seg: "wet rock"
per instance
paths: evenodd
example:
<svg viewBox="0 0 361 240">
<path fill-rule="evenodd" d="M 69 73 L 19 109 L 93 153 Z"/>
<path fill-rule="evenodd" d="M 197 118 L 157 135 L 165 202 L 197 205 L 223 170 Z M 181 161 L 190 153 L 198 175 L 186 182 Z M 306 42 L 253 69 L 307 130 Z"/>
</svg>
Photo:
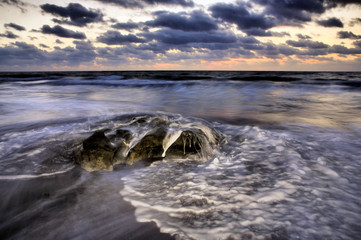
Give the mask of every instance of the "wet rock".
<svg viewBox="0 0 361 240">
<path fill-rule="evenodd" d="M 126 163 L 128 164 L 132 164 L 137 161 L 144 159 L 151 160 L 158 160 L 163 158 L 162 155 L 164 151 L 163 148 L 163 140 L 167 134 L 167 130 L 163 127 L 159 127 L 148 133 L 131 149 L 130 150 L 128 154 Z"/>
<path fill-rule="evenodd" d="M 202 131 L 197 129 L 170 131 L 165 127 L 159 127 L 154 130 L 148 133 L 132 148 L 130 150 L 128 154 L 126 164 L 132 164 L 137 161 L 142 160 L 159 160 L 165 157 L 169 157 L 173 158 L 178 157 L 182 158 L 186 157 L 190 155 L 197 155 L 202 156 L 205 149 L 215 143 L 210 143 L 206 135 Z"/>
<path fill-rule="evenodd" d="M 234 235 L 230 234 L 227 238 L 224 239 L 226 240 L 236 240 L 236 237 Z"/>
<path fill-rule="evenodd" d="M 247 232 L 243 234 L 242 235 L 241 240 L 254 240 L 255 238 L 255 234 L 253 232 L 249 231 L 250 232 Z"/>
<path fill-rule="evenodd" d="M 183 131 L 176 141 L 167 149 L 166 155 L 170 157 L 183 157 L 190 154 L 196 154 L 201 153 L 203 142 L 203 138 L 205 138 L 204 134 L 200 131 L 196 132 L 195 130 L 191 131 L 192 130 L 185 130 L 187 131 Z"/>
<path fill-rule="evenodd" d="M 83 147 L 82 151 L 78 154 L 77 159 L 77 163 L 79 163 L 82 167 L 88 171 L 103 170 L 113 170 L 113 162 L 114 154 L 116 149 L 112 145 L 109 139 L 105 136 L 104 131 L 97 131 L 90 137 L 83 141 Z"/>
<path fill-rule="evenodd" d="M 184 196 L 180 198 L 180 202 L 183 207 L 194 206 L 198 207 L 202 207 L 209 204 L 206 198 L 193 198 L 189 196 Z"/>
<path fill-rule="evenodd" d="M 185 158 L 192 155 L 202 158 L 212 153 L 219 140 L 219 136 L 216 131 L 204 125 L 190 124 L 186 125 L 182 125 L 176 122 L 171 122 L 168 118 L 162 117 L 145 117 L 140 116 L 132 119 L 128 124 L 133 132 L 123 129 L 109 129 L 97 131 L 91 136 L 83 141 L 81 150 L 77 150 L 76 161 L 85 169 L 89 171 L 102 170 L 112 170 L 115 164 L 126 164 L 131 165 L 137 161 L 144 160 L 150 162 L 163 159 L 164 157 L 177 158 Z"/>
<path fill-rule="evenodd" d="M 116 137 L 119 139 L 123 139 L 127 142 L 131 139 L 132 135 L 130 131 L 128 130 L 118 129 L 116 132 Z"/>
<path fill-rule="evenodd" d="M 279 227 L 278 227 L 274 229 L 273 228 L 273 233 L 268 237 L 265 238 L 265 240 L 288 240 L 289 238 L 288 233 L 286 228 L 282 226 L 281 226 Z"/>
</svg>

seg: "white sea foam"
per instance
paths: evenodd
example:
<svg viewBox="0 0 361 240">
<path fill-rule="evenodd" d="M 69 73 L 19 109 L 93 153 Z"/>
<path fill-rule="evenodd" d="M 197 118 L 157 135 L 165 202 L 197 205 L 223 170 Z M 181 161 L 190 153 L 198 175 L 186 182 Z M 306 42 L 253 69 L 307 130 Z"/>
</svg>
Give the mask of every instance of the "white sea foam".
<svg viewBox="0 0 361 240">
<path fill-rule="evenodd" d="M 120 193 L 135 206 L 137 219 L 143 221 L 155 221 L 162 231 L 182 236 L 186 239 L 191 238 L 202 240 L 206 235 L 208 239 L 225 239 L 231 235 L 237 239 L 241 238 L 246 232 L 253 231 L 258 239 L 269 236 L 276 227 L 283 227 L 288 230 L 287 234 L 289 239 L 295 239 L 306 236 L 310 239 L 316 236 L 329 236 L 324 226 L 330 224 L 330 218 L 321 218 L 316 214 L 319 210 L 318 204 L 325 203 L 322 198 L 331 191 L 321 187 L 317 188 L 318 181 L 331 181 L 335 184 L 345 184 L 339 174 L 328 166 L 328 158 L 306 160 L 301 156 L 313 150 L 319 146 L 313 142 L 305 145 L 288 135 L 247 126 L 239 132 L 245 140 L 237 143 L 233 142 L 231 155 L 222 153 L 207 162 L 194 164 L 190 162 L 176 160 L 159 162 L 123 178 L 126 186 Z M 343 209 L 342 201 L 335 200 L 326 202 L 329 207 Z M 313 180 L 312 175 L 316 172 L 322 173 L 322 180 Z M 339 188 L 340 195 L 349 199 L 354 198 Z M 222 129 L 227 134 L 234 134 L 235 130 L 231 127 Z M 131 190 L 136 189 L 137 195 Z"/>
</svg>

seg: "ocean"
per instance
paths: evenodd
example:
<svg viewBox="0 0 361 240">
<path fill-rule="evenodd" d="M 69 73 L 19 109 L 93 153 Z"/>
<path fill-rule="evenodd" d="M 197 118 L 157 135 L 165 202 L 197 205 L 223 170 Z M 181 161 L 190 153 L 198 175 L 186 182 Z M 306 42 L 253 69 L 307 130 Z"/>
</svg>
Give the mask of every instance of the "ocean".
<svg viewBox="0 0 361 240">
<path fill-rule="evenodd" d="M 0 72 L 0 239 L 138 239 L 245 239 L 276 240 L 311 239 L 359 240 L 361 233 L 361 72 L 253 72 L 219 71 L 109 71 L 105 72 Z M 171 158 L 166 156 L 156 161 L 140 161 L 132 165 L 117 164 L 112 171 L 87 171 L 74 161 L 74 153 L 86 138 L 98 130 L 107 129 L 108 133 L 120 128 L 130 130 L 136 141 L 156 127 L 155 122 L 165 123 L 171 132 L 190 127 L 203 131 L 211 129 L 221 136 L 218 145 L 199 157 Z"/>
</svg>

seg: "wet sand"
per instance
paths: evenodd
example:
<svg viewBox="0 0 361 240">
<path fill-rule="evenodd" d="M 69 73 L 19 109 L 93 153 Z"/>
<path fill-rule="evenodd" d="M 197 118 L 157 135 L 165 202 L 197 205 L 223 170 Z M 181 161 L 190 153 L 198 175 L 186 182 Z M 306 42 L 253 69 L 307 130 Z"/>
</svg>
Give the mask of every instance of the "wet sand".
<svg viewBox="0 0 361 240">
<path fill-rule="evenodd" d="M 128 202 L 124 201 L 119 192 L 123 187 L 120 177 L 122 171 L 89 173 L 77 167 L 64 174 L 31 179 L 9 180 L 0 180 L 1 197 L 0 210 L 0 239 L 130 239 L 139 240 L 143 239 L 166 240 L 175 239 L 171 236 L 161 232 L 154 222 L 138 223 L 135 218 L 135 208 Z"/>
</svg>

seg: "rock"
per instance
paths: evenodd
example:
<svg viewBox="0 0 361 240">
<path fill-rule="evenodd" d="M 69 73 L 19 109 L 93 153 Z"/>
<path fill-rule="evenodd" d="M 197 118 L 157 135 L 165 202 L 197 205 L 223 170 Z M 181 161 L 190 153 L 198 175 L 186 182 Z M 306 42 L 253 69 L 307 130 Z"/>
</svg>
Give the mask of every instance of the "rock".
<svg viewBox="0 0 361 240">
<path fill-rule="evenodd" d="M 282 226 L 281 226 L 279 227 L 278 227 L 274 229 L 273 228 L 273 233 L 269 236 L 266 237 L 265 240 L 287 240 L 289 239 L 288 232 L 286 228 Z"/>
<path fill-rule="evenodd" d="M 176 158 L 184 158 L 193 155 L 203 158 L 213 153 L 213 149 L 218 145 L 220 138 L 218 133 L 214 130 L 205 125 L 189 124 L 180 125 L 179 123 L 173 123 L 166 118 L 158 117 L 151 118 L 143 117 L 135 117 L 128 124 L 134 133 L 127 130 L 116 128 L 96 131 L 88 138 L 83 141 L 81 150 L 77 150 L 76 157 L 76 162 L 80 164 L 83 168 L 89 171 L 104 170 L 113 170 L 113 165 L 121 163 L 131 165 L 135 162 L 142 160 L 151 161 L 160 160 L 165 157 Z M 108 131 L 107 135 L 104 134 Z"/>
<path fill-rule="evenodd" d="M 116 138 L 120 139 L 124 139 L 127 142 L 131 139 L 132 135 L 130 131 L 128 130 L 118 129 L 116 132 Z"/>
<path fill-rule="evenodd" d="M 95 132 L 92 136 L 83 141 L 83 150 L 79 153 L 77 157 L 77 161 L 82 167 L 88 171 L 103 170 L 113 170 L 113 162 L 114 154 L 116 150 L 112 145 L 109 139 L 105 136 L 104 131 L 100 130 Z"/>
<path fill-rule="evenodd" d="M 159 160 L 165 157 L 169 157 L 176 158 L 174 157 L 182 158 L 186 157 L 190 155 L 199 155 L 201 158 L 203 153 L 208 146 L 208 148 L 214 143 L 210 143 L 206 135 L 202 131 L 197 129 L 193 129 L 181 131 L 181 130 L 170 132 L 164 127 L 159 127 L 154 130 L 148 133 L 132 148 L 130 150 L 128 154 L 126 164 L 132 164 L 137 161 L 142 160 Z"/>
<path fill-rule="evenodd" d="M 158 160 L 163 158 L 162 155 L 164 150 L 163 149 L 163 140 L 167 134 L 167 130 L 163 127 L 159 127 L 148 133 L 131 149 L 130 150 L 127 157 L 126 163 L 131 165 L 132 164 L 137 161 L 144 159 L 151 160 Z"/>
<path fill-rule="evenodd" d="M 285 227 L 281 226 L 282 227 L 278 227 L 274 229 L 272 234 L 271 235 L 271 239 L 274 240 L 288 240 L 289 238 L 287 230 Z"/>
<path fill-rule="evenodd" d="M 172 144 L 166 152 L 166 155 L 172 157 L 184 157 L 191 154 L 196 154 L 201 153 L 203 142 L 204 135 L 201 131 L 195 132 L 195 130 L 185 130 L 187 131 L 183 131 L 176 141 Z"/>
<path fill-rule="evenodd" d="M 255 234 L 253 232 L 249 231 L 250 232 L 247 232 L 243 234 L 242 235 L 241 239 L 244 240 L 254 240 L 255 238 Z"/>
</svg>

